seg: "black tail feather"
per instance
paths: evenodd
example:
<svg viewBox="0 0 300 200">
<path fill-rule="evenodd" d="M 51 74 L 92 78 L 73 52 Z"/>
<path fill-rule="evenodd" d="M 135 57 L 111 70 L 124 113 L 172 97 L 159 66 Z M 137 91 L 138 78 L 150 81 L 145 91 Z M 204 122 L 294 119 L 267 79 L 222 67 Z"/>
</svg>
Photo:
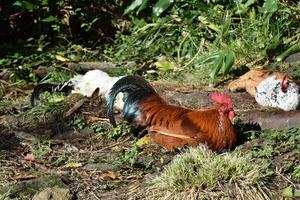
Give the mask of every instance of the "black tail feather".
<svg viewBox="0 0 300 200">
<path fill-rule="evenodd" d="M 138 76 L 127 76 L 118 80 L 113 86 L 110 90 L 106 100 L 107 102 L 107 115 L 109 119 L 111 124 L 115 127 L 116 125 L 115 119 L 113 113 L 114 115 L 114 102 L 117 95 L 121 92 L 124 94 L 124 99 L 123 97 L 124 105 L 123 110 L 125 117 L 128 121 L 132 120 L 133 116 L 135 116 L 135 115 L 137 111 L 135 107 L 136 104 L 143 98 L 149 94 L 151 94 L 156 93 L 152 86 L 143 78 Z"/>
<path fill-rule="evenodd" d="M 66 94 L 69 94 L 73 88 L 73 87 L 69 81 L 65 82 L 58 84 L 43 83 L 38 85 L 35 87 L 31 96 L 31 103 L 32 107 L 36 106 L 37 105 L 40 98 L 40 95 L 41 93 L 46 91 L 51 92 L 62 92 Z"/>
<path fill-rule="evenodd" d="M 138 107 L 139 103 L 143 101 L 145 99 L 150 95 L 154 93 L 147 91 L 143 89 L 139 89 L 129 94 L 125 102 L 124 103 L 123 111 L 124 115 L 124 119 L 128 121 L 130 123 L 132 123 L 132 121 L 140 116 L 139 108 Z"/>
</svg>

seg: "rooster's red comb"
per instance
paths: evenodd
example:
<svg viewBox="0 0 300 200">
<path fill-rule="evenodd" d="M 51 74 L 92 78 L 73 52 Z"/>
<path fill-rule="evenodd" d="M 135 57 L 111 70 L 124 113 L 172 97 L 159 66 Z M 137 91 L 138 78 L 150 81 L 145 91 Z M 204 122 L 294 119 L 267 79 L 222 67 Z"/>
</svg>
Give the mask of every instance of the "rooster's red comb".
<svg viewBox="0 0 300 200">
<path fill-rule="evenodd" d="M 225 104 L 229 107 L 231 108 L 233 107 L 233 103 L 230 97 L 227 95 L 223 93 L 219 92 L 211 92 L 211 94 L 210 92 L 208 96 L 209 98 L 209 99 L 216 103 L 221 104 Z"/>
</svg>

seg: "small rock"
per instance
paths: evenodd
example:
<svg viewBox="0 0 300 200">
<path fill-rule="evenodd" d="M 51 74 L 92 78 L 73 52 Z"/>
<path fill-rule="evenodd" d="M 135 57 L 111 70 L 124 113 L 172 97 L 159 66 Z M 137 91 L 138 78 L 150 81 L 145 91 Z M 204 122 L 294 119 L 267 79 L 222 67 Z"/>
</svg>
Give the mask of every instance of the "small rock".
<svg viewBox="0 0 300 200">
<path fill-rule="evenodd" d="M 82 169 L 84 170 L 93 171 L 91 170 L 107 171 L 112 171 L 116 168 L 111 164 L 103 163 L 91 163 L 93 164 L 88 164 L 83 167 Z"/>
<path fill-rule="evenodd" d="M 2 80 L 9 81 L 9 80 L 12 75 L 12 74 L 8 69 L 4 69 L 0 71 L 0 79 Z"/>
<path fill-rule="evenodd" d="M 72 196 L 69 189 L 64 188 L 60 188 L 56 186 L 54 187 L 48 187 L 46 188 L 42 191 L 34 195 L 35 196 L 31 199 L 34 200 L 67 200 L 72 199 Z"/>
<path fill-rule="evenodd" d="M 279 130 L 283 130 L 288 128 L 297 127 L 299 126 L 300 112 L 299 110 L 285 112 L 285 111 L 276 110 L 274 111 L 265 112 L 259 111 L 253 111 L 245 112 L 240 115 L 240 119 L 245 122 L 247 122 L 255 124 L 259 124 L 262 130 L 269 129 Z"/>
<path fill-rule="evenodd" d="M 285 62 L 290 62 L 288 63 L 295 62 L 299 62 L 300 60 L 300 52 L 296 53 L 295 53 L 288 56 L 285 60 Z"/>
<path fill-rule="evenodd" d="M 45 77 L 49 72 L 50 71 L 55 69 L 53 67 L 43 66 L 39 66 L 37 69 L 33 70 L 33 72 L 35 75 L 41 79 Z"/>
</svg>

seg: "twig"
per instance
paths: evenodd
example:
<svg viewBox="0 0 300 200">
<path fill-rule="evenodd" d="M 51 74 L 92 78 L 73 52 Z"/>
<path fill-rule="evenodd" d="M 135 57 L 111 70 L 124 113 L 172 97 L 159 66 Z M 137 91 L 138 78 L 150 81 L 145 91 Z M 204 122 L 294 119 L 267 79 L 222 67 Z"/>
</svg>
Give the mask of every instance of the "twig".
<svg viewBox="0 0 300 200">
<path fill-rule="evenodd" d="M 80 100 L 74 104 L 74 106 L 69 109 L 65 114 L 64 117 L 68 117 L 74 113 L 76 111 L 83 105 L 86 100 L 87 99 L 82 99 Z"/>
<path fill-rule="evenodd" d="M 293 185 L 294 188 L 298 187 L 291 181 L 291 180 L 284 176 L 279 172 L 277 167 L 276 166 L 275 173 L 277 174 L 287 181 L 288 182 Z"/>
</svg>

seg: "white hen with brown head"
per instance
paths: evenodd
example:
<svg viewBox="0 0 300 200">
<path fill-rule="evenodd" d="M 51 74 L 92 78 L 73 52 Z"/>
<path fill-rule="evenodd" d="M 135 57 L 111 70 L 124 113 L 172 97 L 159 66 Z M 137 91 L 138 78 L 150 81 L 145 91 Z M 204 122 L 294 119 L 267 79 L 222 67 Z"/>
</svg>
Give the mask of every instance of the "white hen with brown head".
<svg viewBox="0 0 300 200">
<path fill-rule="evenodd" d="M 270 76 L 264 80 L 257 86 L 255 98 L 258 104 L 262 105 L 260 106 L 272 107 L 281 109 L 285 111 L 295 110 L 299 108 L 300 102 L 300 96 L 299 91 L 300 93 L 299 85 L 293 82 L 289 82 L 285 76 L 282 80 L 278 79 L 274 76 Z"/>
<path fill-rule="evenodd" d="M 103 97 L 107 97 L 108 93 L 108 92 L 115 82 L 116 82 L 122 77 L 112 77 L 107 74 L 107 73 L 100 70 L 91 70 L 86 73 L 86 74 L 82 75 L 78 75 L 72 78 L 70 81 L 74 89 L 70 92 L 73 93 L 78 93 L 88 97 L 91 97 L 94 91 L 98 88 L 99 88 L 99 95 Z M 116 101 L 115 105 L 116 109 L 121 110 L 123 107 L 123 94 L 121 93 L 116 97 Z"/>
</svg>

